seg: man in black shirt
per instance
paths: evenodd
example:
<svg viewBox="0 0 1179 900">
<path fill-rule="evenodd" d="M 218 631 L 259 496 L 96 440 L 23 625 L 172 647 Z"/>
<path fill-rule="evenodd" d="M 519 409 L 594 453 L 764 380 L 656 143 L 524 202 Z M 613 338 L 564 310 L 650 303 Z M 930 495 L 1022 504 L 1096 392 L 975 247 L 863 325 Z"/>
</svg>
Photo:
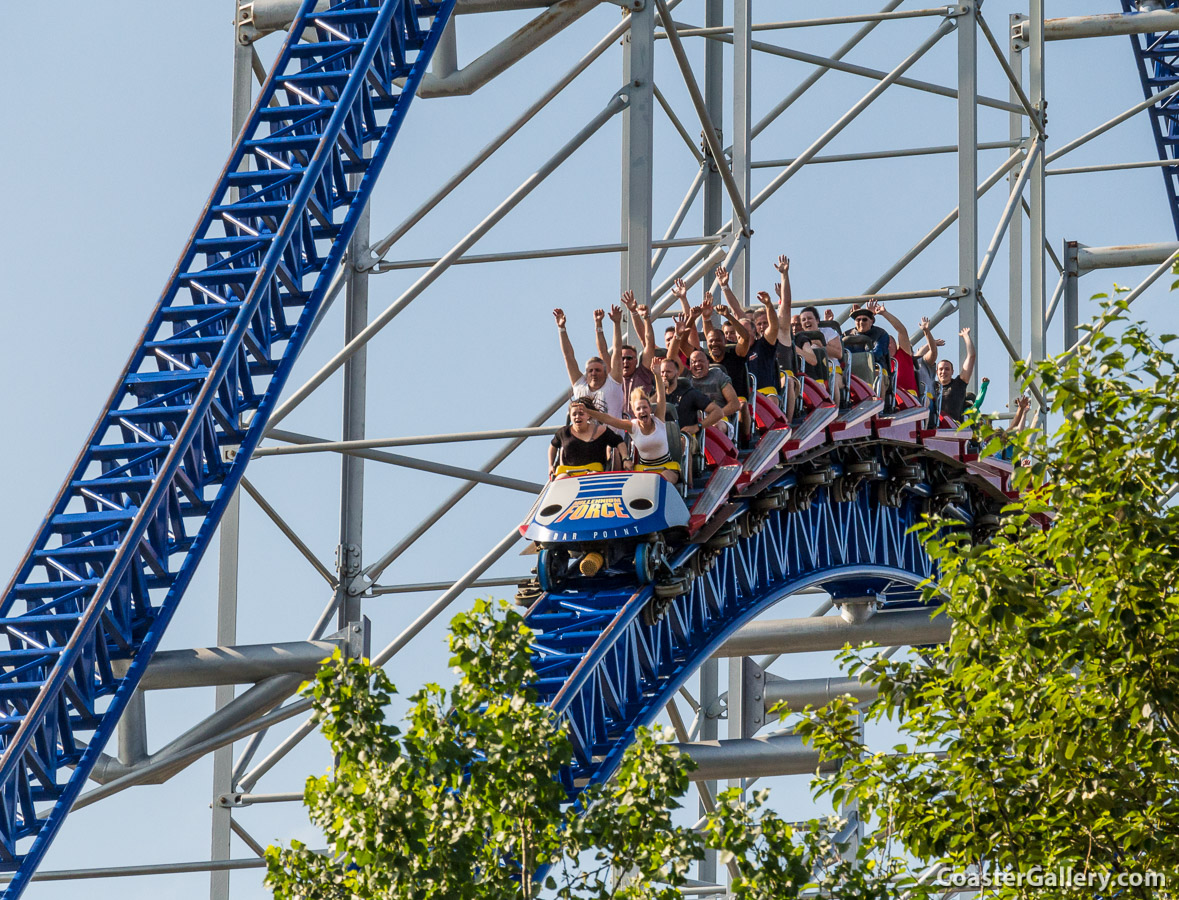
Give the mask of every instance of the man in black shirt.
<svg viewBox="0 0 1179 900">
<path fill-rule="evenodd" d="M 722 418 L 722 410 L 702 392 L 692 386 L 688 380 L 680 377 L 681 367 L 678 360 L 667 356 L 660 364 L 660 373 L 664 382 L 668 415 L 668 419 L 678 422 L 682 434 L 695 435 L 703 425 L 713 425 Z"/>
<path fill-rule="evenodd" d="M 768 293 L 763 291 L 757 294 L 757 299 L 764 305 L 764 309 L 754 310 L 752 321 L 757 338 L 753 342 L 746 357 L 747 368 L 756 380 L 758 392 L 774 397 L 778 397 L 781 375 L 777 359 L 776 347 L 779 330 L 779 320 L 775 306 Z"/>
<path fill-rule="evenodd" d="M 953 365 L 950 360 L 942 359 L 937 363 L 933 402 L 931 408 L 929 427 L 938 428 L 940 416 L 945 416 L 955 421 L 960 421 L 963 415 L 968 384 L 973 374 L 976 358 L 976 351 L 968 328 L 964 328 L 958 333 L 966 345 L 966 357 L 957 376 L 953 375 Z"/>
</svg>

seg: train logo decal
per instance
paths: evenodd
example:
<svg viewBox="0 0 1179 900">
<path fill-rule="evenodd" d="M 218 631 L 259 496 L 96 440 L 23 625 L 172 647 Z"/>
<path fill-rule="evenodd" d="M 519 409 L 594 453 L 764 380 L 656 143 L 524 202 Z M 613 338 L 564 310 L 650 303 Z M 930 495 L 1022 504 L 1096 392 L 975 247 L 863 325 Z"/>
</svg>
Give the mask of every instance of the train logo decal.
<svg viewBox="0 0 1179 900">
<path fill-rule="evenodd" d="M 559 522 L 569 519 L 602 518 L 633 519 L 624 506 L 621 498 L 617 497 L 606 498 L 578 499 L 568 506 L 553 522 Z"/>
<path fill-rule="evenodd" d="M 662 477 L 652 473 L 610 472 L 552 481 L 546 486 L 521 528 L 521 533 L 529 540 L 561 543 L 631 538 L 662 531 L 670 527 L 687 526 L 688 511 L 679 495 Z"/>
</svg>

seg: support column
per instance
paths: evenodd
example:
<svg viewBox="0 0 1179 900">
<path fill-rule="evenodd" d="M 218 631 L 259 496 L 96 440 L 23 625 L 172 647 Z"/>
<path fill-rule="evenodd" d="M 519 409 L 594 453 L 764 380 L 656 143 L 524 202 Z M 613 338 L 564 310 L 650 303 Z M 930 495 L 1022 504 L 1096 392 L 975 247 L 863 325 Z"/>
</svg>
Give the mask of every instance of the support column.
<svg viewBox="0 0 1179 900">
<path fill-rule="evenodd" d="M 1045 254 L 1044 250 L 1045 232 L 1045 161 L 1048 155 L 1046 147 L 1033 165 L 1030 183 L 1030 222 L 1029 226 L 1030 278 L 1030 353 L 1033 362 L 1044 360 L 1046 353 L 1045 330 Z M 1032 106 L 1046 126 L 1044 87 L 1044 0 L 1029 0 L 1028 46 L 1029 68 L 1029 96 Z"/>
<path fill-rule="evenodd" d="M 710 716 L 710 711 L 716 711 L 719 703 L 719 660 L 711 657 L 700 666 L 700 701 L 701 715 L 699 734 L 701 741 L 716 741 L 719 737 L 719 719 L 715 714 Z M 704 857 L 698 864 L 698 879 L 702 882 L 710 884 L 717 882 L 717 868 L 718 856 L 714 849 L 706 849 Z M 709 781 L 704 785 L 711 797 L 716 797 L 717 781 Z M 702 801 L 699 806 L 699 814 L 702 818 L 708 811 Z"/>
<path fill-rule="evenodd" d="M 969 328 L 976 347 L 981 343 L 978 327 L 978 306 L 977 277 L 979 261 L 978 244 L 978 205 L 977 192 L 978 176 L 977 153 L 978 136 L 977 113 L 977 0 L 961 5 L 961 14 L 957 17 L 958 43 L 958 181 L 959 206 L 958 235 L 959 284 L 968 291 L 959 302 L 959 326 Z M 979 366 L 975 366 L 969 384 L 970 390 L 977 390 Z M 959 347 L 959 359 L 966 357 L 964 340 Z"/>
<path fill-rule="evenodd" d="M 1024 358 L 1023 337 L 1023 269 L 1024 265 L 1023 246 L 1023 214 L 1019 207 L 1008 226 L 1009 267 L 1009 293 L 1007 334 L 1020 359 Z M 1009 43 L 1009 64 L 1022 86 L 1023 70 L 1022 44 L 1012 38 Z M 1013 111 L 1009 116 L 1009 139 L 1026 142 L 1024 127 L 1024 115 Z M 1019 392 L 1019 383 L 1012 365 L 1009 369 L 1009 407 L 1013 413 L 1015 409 L 1014 401 Z M 1013 190 L 1019 179 L 1019 171 L 1013 168 L 1008 177 L 1009 190 Z M 1009 18 L 1013 30 L 1024 17 L 1013 13 Z M 1013 85 L 1008 95 L 1012 103 L 1020 103 L 1018 94 Z"/>
<path fill-rule="evenodd" d="M 706 39 L 704 50 L 705 56 L 703 94 L 709 119 L 717 129 L 718 142 L 723 146 L 725 141 L 719 124 L 723 122 L 724 99 L 723 43 Z M 709 235 L 717 232 L 724 225 L 723 210 L 724 186 L 716 163 L 712 157 L 707 141 L 701 140 L 704 157 L 703 204 L 703 234 Z M 701 709 L 699 735 L 700 741 L 716 741 L 719 737 L 718 718 L 709 715 L 710 710 L 716 711 L 719 701 L 719 661 L 713 657 L 701 664 L 699 679 L 699 701 Z M 697 868 L 697 879 L 704 883 L 716 883 L 718 858 L 715 850 L 707 849 Z M 705 0 L 705 27 L 719 27 L 724 25 L 724 0 Z M 704 788 L 715 798 L 717 786 L 715 781 L 705 782 Z M 698 807 L 701 818 L 708 812 L 702 800 Z"/>
<path fill-rule="evenodd" d="M 364 461 L 362 457 L 344 453 L 341 458 L 341 486 L 340 535 L 336 561 L 339 579 L 338 594 L 338 626 L 341 630 L 360 622 L 362 615 L 362 593 L 357 578 L 362 570 Z M 348 252 L 344 343 L 350 341 L 368 325 L 369 274 L 357 268 L 356 261 L 364 259 L 369 252 L 370 234 L 370 215 L 367 206 L 361 214 Z M 366 430 L 367 347 L 361 347 L 344 365 L 342 440 L 364 440 Z M 359 184 L 359 177 L 354 175 L 349 184 L 354 190 Z"/>
<path fill-rule="evenodd" d="M 631 102 L 623 111 L 622 139 L 621 241 L 627 248 L 621 259 L 621 290 L 631 290 L 639 304 L 650 304 L 652 220 L 653 137 L 654 95 L 653 89 L 655 5 L 653 0 L 642 0 L 640 8 L 630 10 L 631 26 L 623 42 L 623 78 Z"/>
<path fill-rule="evenodd" d="M 734 0 L 733 65 L 733 119 L 732 170 L 739 194 L 746 208 L 749 209 L 752 122 L 751 124 L 752 13 L 750 0 Z M 750 305 L 750 264 L 751 246 L 748 242 L 733 262 L 731 289 L 745 308 Z M 734 222 L 739 220 L 735 209 L 732 216 Z"/>
<path fill-rule="evenodd" d="M 218 602 L 216 641 L 217 646 L 231 646 L 237 643 L 237 632 L 240 502 L 240 489 L 234 493 L 225 510 L 220 524 L 219 537 Z M 213 802 L 211 810 L 211 846 L 210 859 L 215 862 L 231 859 L 232 810 L 217 803 L 217 798 L 232 791 L 233 746 L 228 745 L 213 752 Z M 249 116 L 253 101 L 252 45 L 244 42 L 242 33 L 236 24 L 241 21 L 243 0 L 234 0 L 235 18 L 232 89 L 231 138 L 236 141 Z M 210 872 L 210 900 L 229 900 L 230 870 L 219 870 Z M 215 710 L 220 710 L 234 700 L 235 686 L 220 685 L 215 688 Z"/>
<path fill-rule="evenodd" d="M 1062 299 L 1063 307 L 1064 339 L 1063 347 L 1067 348 L 1072 347 L 1081 336 L 1076 332 L 1079 325 L 1079 287 L 1078 282 L 1080 275 L 1078 260 L 1079 244 L 1075 241 L 1065 241 L 1063 263 L 1064 290 Z"/>
<path fill-rule="evenodd" d="M 724 101 L 723 44 L 719 41 L 705 40 L 705 59 L 703 93 L 709 119 L 716 127 L 718 142 L 724 145 L 724 136 L 719 124 L 723 122 Z M 702 234 L 709 235 L 714 234 L 723 226 L 723 206 L 724 186 L 716 164 L 713 159 L 707 142 L 701 140 L 701 148 L 705 158 L 704 166 L 703 201 L 704 213 Z M 705 11 L 705 27 L 720 27 L 724 25 L 724 0 L 706 0 Z"/>
<path fill-rule="evenodd" d="M 728 689 L 726 706 L 728 719 L 727 735 L 730 740 L 738 740 L 753 736 L 747 720 L 747 700 L 746 666 L 753 661 L 745 657 L 731 657 L 728 662 Z M 740 775 L 730 779 L 727 786 L 741 791 L 742 799 L 744 795 L 744 778 Z"/>
</svg>

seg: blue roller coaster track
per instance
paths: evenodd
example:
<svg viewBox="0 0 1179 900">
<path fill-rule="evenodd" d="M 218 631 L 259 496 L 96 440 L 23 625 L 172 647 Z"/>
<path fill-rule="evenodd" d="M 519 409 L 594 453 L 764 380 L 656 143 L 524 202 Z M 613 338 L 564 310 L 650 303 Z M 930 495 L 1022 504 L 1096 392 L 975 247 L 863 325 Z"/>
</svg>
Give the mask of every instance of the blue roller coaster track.
<svg viewBox="0 0 1179 900">
<path fill-rule="evenodd" d="M 202 215 L 114 390 L 3 596 L 0 664 L 0 869 L 16 873 L 4 896 L 19 897 L 91 772 L 193 575 L 323 305 L 325 296 L 450 14 L 455 0 L 339 0 L 321 12 L 305 1 Z M 692 535 L 669 559 L 671 578 L 643 586 L 632 576 L 611 575 L 552 585 L 529 610 L 541 696 L 564 719 L 576 748 L 563 779 L 569 794 L 611 777 L 637 726 L 652 722 L 686 678 L 733 632 L 779 599 L 807 586 L 822 585 L 834 598 L 876 596 L 888 607 L 919 604 L 918 585 L 935 571 L 909 527 L 930 508 L 946 512 L 983 539 L 996 523 L 995 510 L 1010 497 L 1010 466 L 978 457 L 964 433 L 925 428 L 925 410 L 912 408 L 888 415 L 861 382 L 853 409 L 840 413 L 814 384 L 808 386 L 805 419 L 760 422 L 747 450 L 708 441 L 708 462 L 691 493 Z M 1132 38 L 1148 99 L 1179 81 L 1179 36 L 1165 33 Z M 1161 159 L 1179 159 L 1175 98 L 1150 109 Z M 1168 196 L 1179 234 L 1179 172 L 1164 167 Z"/>
<path fill-rule="evenodd" d="M 204 553 L 321 307 L 328 288 L 453 8 L 454 0 L 342 0 L 319 12 L 306 0 L 163 294 L 76 462 L 4 594 L 0 615 L 5 640 L 0 655 L 0 866 L 16 872 L 5 896 L 19 896 L 89 775 Z M 115 660 L 131 660 L 124 674 L 116 674 Z"/>
<path fill-rule="evenodd" d="M 1149 100 L 1179 83 L 1179 32 L 1137 34 L 1130 36 L 1145 97 Z M 1179 167 L 1179 94 L 1173 94 L 1164 100 L 1149 107 L 1153 133 L 1160 161 L 1173 160 Z M 1162 168 L 1166 192 L 1176 231 L 1179 237 L 1179 168 L 1167 166 Z M 1121 0 L 1124 13 L 1139 13 L 1138 0 Z M 1178 0 L 1168 0 L 1160 5 L 1170 9 L 1179 8 Z"/>
</svg>

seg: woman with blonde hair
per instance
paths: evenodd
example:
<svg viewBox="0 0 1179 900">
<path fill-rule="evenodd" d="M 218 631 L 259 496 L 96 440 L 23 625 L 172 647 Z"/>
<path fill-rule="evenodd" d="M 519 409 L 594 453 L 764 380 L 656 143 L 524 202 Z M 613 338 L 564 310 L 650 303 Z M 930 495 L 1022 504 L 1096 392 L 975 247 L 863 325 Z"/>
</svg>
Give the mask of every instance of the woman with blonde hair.
<svg viewBox="0 0 1179 900">
<path fill-rule="evenodd" d="M 680 478 L 680 464 L 671 458 L 666 427 L 666 397 L 663 379 L 658 377 L 655 381 L 656 393 L 654 405 L 644 388 L 636 387 L 630 393 L 630 404 L 634 417 L 629 420 L 615 418 L 597 410 L 587 410 L 589 416 L 599 422 L 629 433 L 634 450 L 633 470 L 657 472 L 670 483 L 675 484 Z"/>
</svg>

